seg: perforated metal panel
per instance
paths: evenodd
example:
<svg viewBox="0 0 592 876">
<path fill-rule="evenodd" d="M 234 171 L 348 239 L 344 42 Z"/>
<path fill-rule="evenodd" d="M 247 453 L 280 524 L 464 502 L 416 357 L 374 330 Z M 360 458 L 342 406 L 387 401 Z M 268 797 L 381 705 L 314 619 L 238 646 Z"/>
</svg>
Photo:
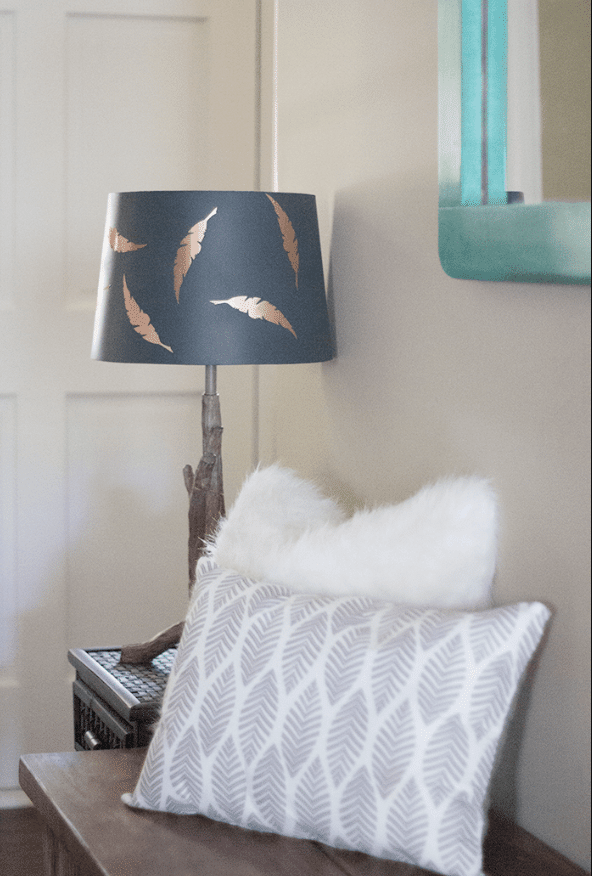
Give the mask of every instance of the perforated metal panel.
<svg viewBox="0 0 592 876">
<path fill-rule="evenodd" d="M 148 665 L 119 664 L 121 651 L 116 649 L 103 649 L 87 650 L 86 654 L 95 661 L 130 693 L 137 698 L 139 704 L 160 702 L 163 694 L 176 652 L 176 648 L 172 648 L 154 658 Z"/>
<path fill-rule="evenodd" d="M 120 664 L 121 649 L 71 649 L 68 654 L 69 661 L 76 669 L 76 679 L 73 684 L 74 726 L 75 748 L 79 750 L 98 748 L 129 748 L 147 745 L 150 739 L 152 727 L 158 717 L 160 705 L 177 649 L 172 647 L 146 665 Z"/>
</svg>

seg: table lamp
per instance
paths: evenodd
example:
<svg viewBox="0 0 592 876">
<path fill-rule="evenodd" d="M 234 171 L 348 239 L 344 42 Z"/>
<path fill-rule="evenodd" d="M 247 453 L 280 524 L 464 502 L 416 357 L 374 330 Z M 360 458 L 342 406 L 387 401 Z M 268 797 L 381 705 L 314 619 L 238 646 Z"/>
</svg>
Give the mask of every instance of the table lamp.
<svg viewBox="0 0 592 876">
<path fill-rule="evenodd" d="M 128 363 L 205 365 L 205 390 L 202 400 L 202 456 L 195 473 L 189 464 L 182 471 L 189 496 L 189 526 L 188 559 L 190 592 L 195 580 L 195 565 L 224 510 L 221 446 L 222 427 L 216 383 L 218 365 L 312 363 L 333 359 L 332 335 L 327 310 L 315 196 L 303 194 L 242 191 L 152 191 L 109 194 L 91 357 L 99 360 Z M 128 662 L 143 662 L 162 650 L 181 632 L 172 627 L 148 643 L 123 649 Z"/>
</svg>

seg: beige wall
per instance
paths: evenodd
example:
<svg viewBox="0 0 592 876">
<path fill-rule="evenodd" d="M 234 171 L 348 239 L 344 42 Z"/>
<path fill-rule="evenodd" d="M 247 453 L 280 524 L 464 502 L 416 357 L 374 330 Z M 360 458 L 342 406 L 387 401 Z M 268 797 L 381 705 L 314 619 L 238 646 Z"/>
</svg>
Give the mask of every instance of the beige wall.
<svg viewBox="0 0 592 876">
<path fill-rule="evenodd" d="M 531 689 L 517 718 L 495 787 L 495 798 L 526 827 L 582 865 L 589 867 L 589 404 L 589 288 L 458 281 L 444 275 L 437 256 L 437 27 L 435 2 L 395 3 L 385 0 L 288 0 L 280 3 L 278 37 L 278 144 L 279 189 L 317 194 L 330 295 L 337 329 L 338 359 L 324 366 L 261 368 L 261 460 L 279 459 L 340 495 L 349 504 L 399 501 L 439 474 L 475 472 L 492 477 L 499 493 L 503 519 L 496 593 L 499 602 L 539 598 L 554 607 L 554 621 Z"/>
<path fill-rule="evenodd" d="M 538 0 L 540 32 L 543 179 L 543 196 L 545 200 L 590 200 L 590 135 L 591 115 L 590 92 L 590 57 L 591 15 L 590 2 L 579 0 Z"/>
</svg>

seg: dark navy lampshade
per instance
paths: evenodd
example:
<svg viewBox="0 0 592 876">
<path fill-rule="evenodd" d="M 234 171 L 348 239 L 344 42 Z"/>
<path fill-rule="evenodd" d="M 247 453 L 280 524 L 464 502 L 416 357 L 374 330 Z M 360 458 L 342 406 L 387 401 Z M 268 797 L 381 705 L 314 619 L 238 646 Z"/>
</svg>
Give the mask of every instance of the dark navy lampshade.
<svg viewBox="0 0 592 876">
<path fill-rule="evenodd" d="M 305 194 L 220 191 L 158 191 L 117 193 L 109 195 L 91 358 L 116 362 L 211 365 L 321 362 L 333 358 L 332 335 L 327 310 L 315 198 Z"/>
</svg>

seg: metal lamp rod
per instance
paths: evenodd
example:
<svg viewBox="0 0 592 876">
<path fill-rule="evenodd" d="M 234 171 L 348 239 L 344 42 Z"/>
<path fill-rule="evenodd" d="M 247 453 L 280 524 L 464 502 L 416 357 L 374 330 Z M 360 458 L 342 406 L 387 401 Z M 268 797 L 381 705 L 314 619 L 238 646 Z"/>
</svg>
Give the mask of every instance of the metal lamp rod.
<svg viewBox="0 0 592 876">
<path fill-rule="evenodd" d="M 205 365 L 205 395 L 217 395 L 217 365 Z"/>
</svg>

